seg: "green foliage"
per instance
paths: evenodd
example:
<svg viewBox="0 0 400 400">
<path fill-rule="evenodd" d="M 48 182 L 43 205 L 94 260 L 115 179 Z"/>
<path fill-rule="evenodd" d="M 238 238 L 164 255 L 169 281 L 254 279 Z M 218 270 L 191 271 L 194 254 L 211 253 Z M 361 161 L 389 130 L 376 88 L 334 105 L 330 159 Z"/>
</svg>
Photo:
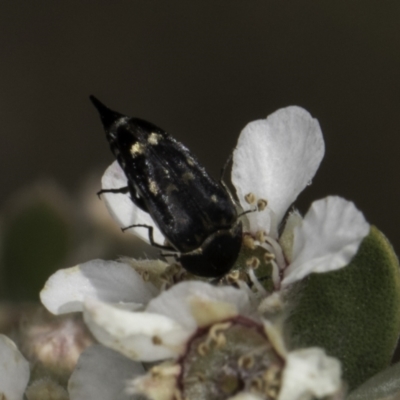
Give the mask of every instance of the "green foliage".
<svg viewBox="0 0 400 400">
<path fill-rule="evenodd" d="M 400 363 L 396 364 L 374 376 L 364 383 L 349 395 L 346 400 L 379 400 L 400 399 Z"/>
<path fill-rule="evenodd" d="M 371 227 L 370 233 L 363 241 L 357 254 L 348 266 L 333 272 L 311 275 L 303 281 L 295 285 L 289 294 L 289 306 L 291 310 L 287 321 L 289 344 L 292 348 L 315 346 L 323 347 L 327 353 L 340 359 L 342 363 L 343 377 L 350 389 L 354 389 L 373 375 L 386 368 L 389 364 L 399 336 L 400 328 L 400 277 L 398 260 L 390 244 L 382 233 L 376 227 Z"/>
<path fill-rule="evenodd" d="M 2 284 L 5 296 L 8 300 L 38 300 L 38 295 L 48 276 L 63 265 L 70 250 L 71 234 L 67 218 L 48 201 L 39 199 L 33 201 L 5 222 L 2 243 L 2 274 L 3 280 Z"/>
</svg>

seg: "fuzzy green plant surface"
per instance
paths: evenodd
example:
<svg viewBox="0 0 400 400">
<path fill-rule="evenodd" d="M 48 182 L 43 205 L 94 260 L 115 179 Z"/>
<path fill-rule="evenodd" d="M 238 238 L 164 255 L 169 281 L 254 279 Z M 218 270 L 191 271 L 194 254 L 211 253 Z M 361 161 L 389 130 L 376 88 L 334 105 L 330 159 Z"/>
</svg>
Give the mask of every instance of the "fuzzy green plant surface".
<svg viewBox="0 0 400 400">
<path fill-rule="evenodd" d="M 375 227 L 371 227 L 370 233 L 363 241 L 357 254 L 348 266 L 333 272 L 311 275 L 303 281 L 293 286 L 288 298 L 290 312 L 287 321 L 287 330 L 288 342 L 292 348 L 318 346 L 326 349 L 327 353 L 341 360 L 344 378 L 350 390 L 355 388 L 377 373 L 386 368 L 390 362 L 400 333 L 400 279 L 398 259 L 386 237 Z"/>
<path fill-rule="evenodd" d="M 349 395 L 346 400 L 395 400 L 400 398 L 400 363 L 397 363 L 374 376 L 365 382 Z"/>
<path fill-rule="evenodd" d="M 34 200 L 17 213 L 5 224 L 2 241 L 1 265 L 3 269 L 3 287 L 5 297 L 10 300 L 38 300 L 38 294 L 48 276 L 63 265 L 71 248 L 71 237 L 70 226 L 65 216 L 49 202 L 44 200 Z"/>
</svg>

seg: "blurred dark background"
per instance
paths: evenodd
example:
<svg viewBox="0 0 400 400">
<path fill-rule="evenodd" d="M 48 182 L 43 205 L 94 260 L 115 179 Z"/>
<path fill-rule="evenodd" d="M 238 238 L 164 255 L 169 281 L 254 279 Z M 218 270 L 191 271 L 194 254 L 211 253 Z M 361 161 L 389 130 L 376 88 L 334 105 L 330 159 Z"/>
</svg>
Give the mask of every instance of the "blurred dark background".
<svg viewBox="0 0 400 400">
<path fill-rule="evenodd" d="M 303 212 L 313 200 L 332 194 L 337 194 L 354 201 L 370 222 L 378 226 L 400 252 L 399 178 L 400 34 L 400 1 L 345 0 L 319 1 L 312 0 L 192 1 L 180 0 L 158 1 L 12 1 L 1 1 L 0 10 L 0 119 L 1 123 L 0 150 L 0 204 L 5 204 L 10 195 L 27 184 L 43 177 L 51 177 L 73 194 L 90 171 L 104 169 L 113 159 L 105 139 L 98 116 L 88 100 L 88 94 L 94 94 L 112 108 L 129 115 L 147 119 L 167 130 L 189 147 L 212 174 L 216 175 L 234 147 L 239 133 L 247 122 L 263 117 L 281 107 L 296 104 L 304 107 L 320 121 L 326 139 L 326 156 L 311 186 L 301 196 L 298 204 Z"/>
</svg>

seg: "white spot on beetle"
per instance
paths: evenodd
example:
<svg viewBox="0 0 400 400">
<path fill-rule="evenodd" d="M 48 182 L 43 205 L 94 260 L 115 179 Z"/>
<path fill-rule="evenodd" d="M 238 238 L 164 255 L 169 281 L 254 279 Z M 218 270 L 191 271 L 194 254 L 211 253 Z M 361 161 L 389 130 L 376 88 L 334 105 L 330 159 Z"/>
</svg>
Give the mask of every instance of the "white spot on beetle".
<svg viewBox="0 0 400 400">
<path fill-rule="evenodd" d="M 164 168 L 163 167 L 163 171 L 166 177 L 170 177 L 170 173 L 168 169 Z"/>
<path fill-rule="evenodd" d="M 149 135 L 148 139 L 148 143 L 152 145 L 157 145 L 162 138 L 163 138 L 161 134 L 158 134 L 153 132 Z"/>
<path fill-rule="evenodd" d="M 129 118 L 125 116 L 123 116 L 121 117 L 114 122 L 116 123 L 114 123 L 116 128 L 117 128 L 122 125 L 128 122 Z"/>
<path fill-rule="evenodd" d="M 173 184 L 169 184 L 166 189 L 167 196 L 168 195 L 169 195 L 174 191 L 178 191 L 178 188 Z"/>
<path fill-rule="evenodd" d="M 145 145 L 141 144 L 143 143 L 136 142 L 131 146 L 130 151 L 131 155 L 134 157 L 138 155 L 143 154 L 145 149 Z"/>
<path fill-rule="evenodd" d="M 155 195 L 159 194 L 158 193 L 158 187 L 155 181 L 150 179 L 149 180 L 149 188 L 150 192 L 151 192 Z"/>
<path fill-rule="evenodd" d="M 187 172 L 182 175 L 182 179 L 185 184 L 192 180 L 194 180 L 194 176 L 191 172 Z"/>
</svg>

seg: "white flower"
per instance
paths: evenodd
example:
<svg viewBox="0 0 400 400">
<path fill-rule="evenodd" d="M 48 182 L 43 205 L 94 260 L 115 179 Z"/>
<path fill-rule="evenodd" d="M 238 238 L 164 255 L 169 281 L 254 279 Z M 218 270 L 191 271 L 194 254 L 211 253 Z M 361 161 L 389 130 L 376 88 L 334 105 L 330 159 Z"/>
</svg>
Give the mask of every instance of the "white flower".
<svg viewBox="0 0 400 400">
<path fill-rule="evenodd" d="M 255 236 L 260 231 L 266 233 L 264 246 L 274 255 L 276 261 L 274 274 L 276 287 L 285 286 L 303 278 L 313 272 L 327 272 L 343 267 L 348 264 L 357 251 L 362 239 L 369 233 L 369 226 L 361 212 L 357 210 L 354 204 L 338 197 L 330 197 L 314 202 L 303 220 L 298 213 L 292 213 L 286 223 L 286 227 L 280 239 L 278 235 L 278 228 L 290 206 L 305 187 L 310 184 L 324 155 L 324 142 L 318 121 L 302 108 L 293 106 L 276 111 L 267 118 L 249 123 L 241 133 L 233 157 L 232 182 L 236 188 L 238 199 L 243 209 L 250 209 L 245 197 L 250 193 L 255 200 L 266 200 L 268 205 L 266 210 L 247 214 L 249 232 Z M 104 193 L 104 199 L 111 214 L 122 228 L 138 223 L 153 226 L 155 242 L 164 243 L 164 237 L 149 215 L 138 207 L 124 194 Z M 106 171 L 102 180 L 102 186 L 106 189 L 124 187 L 127 183 L 126 178 L 118 163 L 114 162 Z M 128 230 L 148 242 L 148 231 L 142 227 Z"/>
<path fill-rule="evenodd" d="M 28 383 L 30 374 L 29 364 L 19 351 L 14 343 L 4 335 L 0 334 L 0 399 L 13 400 L 22 400 L 24 392 Z"/>
<path fill-rule="evenodd" d="M 244 209 L 246 206 L 245 195 L 252 192 L 256 198 L 268 200 L 268 208 L 262 212 L 248 214 L 250 232 L 254 234 L 259 230 L 267 232 L 266 244 L 275 256 L 279 268 L 283 286 L 287 285 L 303 278 L 310 273 L 331 271 L 347 265 L 357 251 L 362 239 L 369 233 L 369 225 L 360 211 L 350 202 L 338 197 L 330 197 L 314 202 L 302 221 L 298 213 L 292 213 L 287 222 L 281 238 L 283 243 L 278 242 L 278 228 L 287 210 L 301 192 L 312 180 L 324 154 L 324 142 L 318 121 L 312 118 L 308 112 L 298 107 L 287 107 L 272 114 L 265 120 L 260 120 L 249 123 L 242 131 L 233 158 L 232 181 L 237 190 L 239 201 Z"/>
<path fill-rule="evenodd" d="M 84 319 L 98 341 L 110 349 L 95 345 L 84 352 L 69 382 L 69 392 L 72 400 L 128 399 L 126 389 L 131 394 L 144 394 L 149 398 L 157 400 L 171 400 L 175 398 L 206 399 L 255 399 L 278 395 L 281 400 L 310 399 L 314 396 L 321 397 L 335 393 L 340 387 L 340 362 L 329 357 L 320 349 L 310 349 L 289 353 L 285 350 L 280 333 L 270 323 L 261 321 L 252 307 L 246 291 L 228 287 L 215 287 L 203 282 L 193 281 L 179 283 L 153 299 L 142 312 L 131 312 L 98 300 L 88 299 L 84 302 Z M 158 361 L 169 360 L 169 362 L 156 365 L 145 374 L 139 361 Z M 293 390 L 293 379 L 296 383 L 296 390 Z"/>
<path fill-rule="evenodd" d="M 69 389 L 71 400 L 87 400 L 129 399 L 131 394 L 145 393 L 149 398 L 161 400 L 183 397 L 197 399 L 212 398 L 252 399 L 265 398 L 267 392 L 281 400 L 294 400 L 333 395 L 340 387 L 340 363 L 317 348 L 288 353 L 283 345 L 282 336 L 266 321 L 261 320 L 258 313 L 276 308 L 278 299 L 271 296 L 261 305 L 251 297 L 251 290 L 240 283 L 241 290 L 230 287 L 216 287 L 197 281 L 180 283 L 159 294 L 162 287 L 137 272 L 163 269 L 158 261 L 150 262 L 143 268 L 140 261 L 122 262 L 106 262 L 98 260 L 56 272 L 47 282 L 41 293 L 42 303 L 54 314 L 83 311 L 86 324 L 102 346 L 93 346 L 84 352 L 70 380 Z M 325 272 L 344 267 L 351 261 L 363 239 L 369 232 L 369 224 L 351 202 L 333 196 L 314 202 L 303 219 L 296 210 L 284 218 L 288 209 L 300 193 L 311 181 L 324 155 L 324 143 L 318 122 L 300 107 L 289 107 L 278 111 L 266 119 L 250 123 L 243 129 L 233 156 L 232 181 L 236 188 L 239 202 L 243 210 L 248 210 L 259 204 L 259 210 L 242 216 L 247 237 L 270 254 L 275 289 L 281 289 L 314 272 Z M 149 215 L 136 206 L 126 194 L 103 193 L 103 197 L 110 212 L 122 228 L 136 224 L 152 225 L 155 242 L 163 244 L 165 239 Z M 104 189 L 126 187 L 126 176 L 115 161 L 104 174 L 102 184 Z M 149 242 L 148 229 L 136 228 L 128 230 Z M 158 362 L 146 374 L 141 362 Z M 257 288 L 263 290 L 251 269 L 249 274 Z M 226 364 L 220 360 L 234 360 Z M 227 389 L 223 396 L 219 391 Z"/>
<path fill-rule="evenodd" d="M 221 287 L 217 288 L 202 282 L 191 281 L 178 284 L 171 289 L 162 293 L 149 302 L 144 312 L 132 312 L 88 297 L 84 304 L 84 317 L 85 321 L 98 341 L 118 351 L 135 360 L 146 361 L 157 361 L 181 355 L 185 350 L 186 341 L 190 338 L 198 327 L 211 325 L 212 323 L 231 318 L 239 314 L 248 315 L 250 311 L 250 306 L 246 292 L 230 287 Z"/>
<path fill-rule="evenodd" d="M 132 397 L 126 393 L 126 385 L 128 381 L 145 372 L 143 366 L 139 363 L 131 360 L 112 350 L 100 345 L 95 345 L 88 348 L 80 357 L 78 364 L 69 381 L 68 390 L 71 400 L 128 400 Z"/>
<path fill-rule="evenodd" d="M 83 310 L 83 301 L 87 297 L 118 304 L 122 307 L 131 308 L 139 308 L 145 304 L 158 293 L 158 289 L 150 282 L 146 282 L 136 270 L 131 265 L 121 262 L 97 260 L 93 260 L 74 267 L 59 270 L 49 278 L 40 294 L 41 301 L 49 311 L 56 315 Z M 156 261 L 132 261 L 137 269 L 144 268 L 151 270 L 152 267 L 158 268 L 163 263 Z"/>
<path fill-rule="evenodd" d="M 341 369 L 340 362 L 334 358 L 326 356 L 325 352 L 318 348 L 308 348 L 299 350 L 289 353 L 286 359 L 286 365 L 283 371 L 282 381 L 282 387 L 279 394 L 278 400 L 307 399 L 320 398 L 337 393 L 341 386 L 340 378 L 341 374 Z"/>
<path fill-rule="evenodd" d="M 98 341 L 118 353 L 112 351 L 101 346 L 93 346 L 84 352 L 79 361 L 78 365 L 69 382 L 69 392 L 72 400 L 84 399 L 88 400 L 129 399 L 125 391 L 128 378 L 131 383 L 134 378 L 144 374 L 144 369 L 140 363 L 132 361 L 158 361 L 177 358 L 185 352 L 187 342 L 198 328 L 207 326 L 236 316 L 240 313 L 249 314 L 250 308 L 246 293 L 230 287 L 216 288 L 203 282 L 185 282 L 177 285 L 150 301 L 143 312 L 132 312 L 93 298 L 87 298 L 83 304 L 85 321 Z M 176 376 L 172 374 L 172 384 L 175 389 Z M 140 384 L 135 385 L 131 384 L 131 388 L 143 385 L 143 375 Z M 163 380 L 161 391 L 165 393 L 165 380 Z M 111 374 L 102 372 L 112 370 Z"/>
</svg>

